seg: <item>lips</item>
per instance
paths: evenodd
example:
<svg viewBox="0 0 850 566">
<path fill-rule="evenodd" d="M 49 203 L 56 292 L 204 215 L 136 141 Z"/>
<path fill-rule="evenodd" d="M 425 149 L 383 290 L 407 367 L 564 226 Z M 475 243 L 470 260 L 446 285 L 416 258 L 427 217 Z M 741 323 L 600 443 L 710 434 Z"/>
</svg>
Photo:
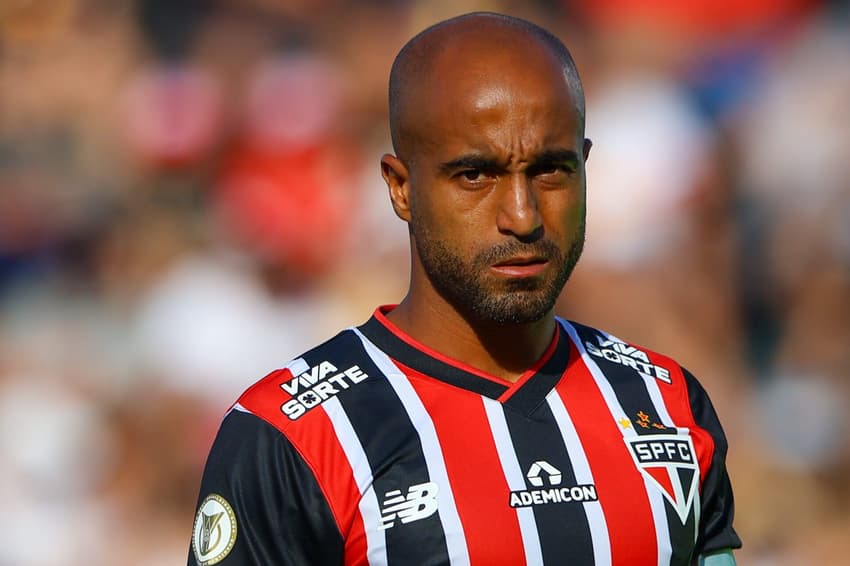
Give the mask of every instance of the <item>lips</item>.
<svg viewBox="0 0 850 566">
<path fill-rule="evenodd" d="M 494 267 L 509 266 L 521 266 L 533 264 L 544 263 L 548 260 L 542 256 L 532 255 L 530 256 L 518 256 L 507 259 L 494 264 Z"/>
<path fill-rule="evenodd" d="M 520 256 L 507 259 L 491 265 L 490 269 L 501 275 L 512 277 L 528 277 L 536 275 L 543 271 L 548 263 L 547 259 L 540 256 Z"/>
</svg>

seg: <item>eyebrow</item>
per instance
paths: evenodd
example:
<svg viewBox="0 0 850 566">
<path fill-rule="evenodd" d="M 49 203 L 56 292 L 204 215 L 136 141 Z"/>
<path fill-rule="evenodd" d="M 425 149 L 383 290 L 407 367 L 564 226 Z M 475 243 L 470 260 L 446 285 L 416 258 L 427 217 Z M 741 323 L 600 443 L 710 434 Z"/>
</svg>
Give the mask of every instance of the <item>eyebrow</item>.
<svg viewBox="0 0 850 566">
<path fill-rule="evenodd" d="M 485 171 L 497 171 L 505 168 L 495 156 L 476 153 L 469 153 L 439 164 L 438 168 L 442 174 L 449 174 L 455 171 L 466 169 L 477 169 Z M 528 168 L 539 168 L 556 164 L 570 163 L 575 165 L 579 160 L 578 152 L 564 148 L 554 148 L 545 150 L 533 156 Z"/>
<path fill-rule="evenodd" d="M 535 156 L 529 167 L 538 167 L 550 165 L 567 163 L 574 164 L 580 160 L 577 152 L 573 150 L 561 148 L 543 150 L 541 153 Z"/>
</svg>

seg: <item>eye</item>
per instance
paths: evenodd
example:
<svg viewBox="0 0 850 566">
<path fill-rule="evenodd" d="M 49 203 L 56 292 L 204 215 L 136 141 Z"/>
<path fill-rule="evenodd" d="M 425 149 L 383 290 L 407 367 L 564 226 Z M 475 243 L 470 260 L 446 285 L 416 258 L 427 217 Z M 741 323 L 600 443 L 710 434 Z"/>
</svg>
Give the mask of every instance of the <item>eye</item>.
<svg viewBox="0 0 850 566">
<path fill-rule="evenodd" d="M 490 185 L 494 178 L 493 174 L 482 168 L 473 168 L 464 169 L 457 172 L 453 177 L 456 183 L 462 188 L 471 190 L 484 188 Z"/>
<path fill-rule="evenodd" d="M 567 164 L 557 163 L 542 165 L 533 172 L 533 175 L 538 181 L 549 184 L 562 184 L 567 183 L 576 172 L 575 168 Z"/>
<path fill-rule="evenodd" d="M 567 164 L 553 164 L 542 167 L 538 174 L 546 175 L 563 174 L 570 175 L 575 172 L 575 168 Z"/>
</svg>

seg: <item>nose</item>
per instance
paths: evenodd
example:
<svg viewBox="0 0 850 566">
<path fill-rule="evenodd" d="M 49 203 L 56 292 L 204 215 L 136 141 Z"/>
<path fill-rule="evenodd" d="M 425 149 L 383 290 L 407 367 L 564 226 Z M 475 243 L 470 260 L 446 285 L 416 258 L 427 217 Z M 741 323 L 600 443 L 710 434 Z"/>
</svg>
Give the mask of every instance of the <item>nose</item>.
<svg viewBox="0 0 850 566">
<path fill-rule="evenodd" d="M 542 236 L 543 229 L 538 200 L 530 181 L 524 174 L 513 174 L 504 179 L 504 186 L 500 188 L 499 208 L 497 218 L 497 226 L 501 233 L 515 236 L 519 240 L 526 242 L 535 241 Z"/>
</svg>

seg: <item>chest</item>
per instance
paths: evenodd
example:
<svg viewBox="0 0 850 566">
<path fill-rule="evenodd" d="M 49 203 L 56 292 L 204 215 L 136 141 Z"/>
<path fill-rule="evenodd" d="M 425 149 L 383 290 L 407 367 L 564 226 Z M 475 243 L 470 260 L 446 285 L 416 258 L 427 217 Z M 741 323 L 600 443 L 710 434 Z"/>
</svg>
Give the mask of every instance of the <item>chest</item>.
<svg viewBox="0 0 850 566">
<path fill-rule="evenodd" d="M 481 398 L 430 404 L 420 421 L 413 419 L 410 427 L 386 431 L 382 447 L 366 447 L 374 466 L 373 481 L 360 501 L 358 512 L 363 527 L 352 532 L 352 547 L 365 547 L 372 563 L 399 564 L 686 564 L 696 539 L 699 516 L 699 459 L 688 431 L 664 427 L 654 428 L 648 417 L 617 425 L 609 415 L 571 410 L 570 405 L 554 393 L 529 415 L 512 411 L 496 401 Z"/>
</svg>

